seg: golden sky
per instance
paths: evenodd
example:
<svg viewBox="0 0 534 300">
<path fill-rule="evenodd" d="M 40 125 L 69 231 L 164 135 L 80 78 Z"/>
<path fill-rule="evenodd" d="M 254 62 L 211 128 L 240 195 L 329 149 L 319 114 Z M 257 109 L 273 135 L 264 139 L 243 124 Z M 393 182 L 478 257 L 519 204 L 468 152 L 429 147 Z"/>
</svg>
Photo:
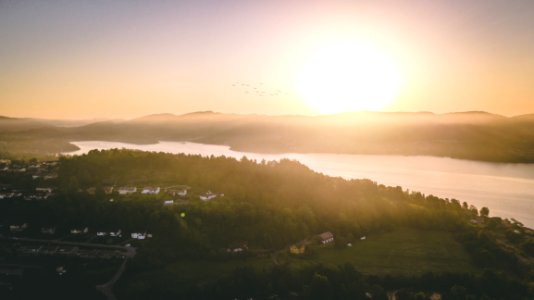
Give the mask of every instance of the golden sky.
<svg viewBox="0 0 534 300">
<path fill-rule="evenodd" d="M 19 117 L 65 118 L 130 118 L 155 113 L 183 113 L 204 110 L 234 113 L 281 114 L 308 114 L 327 113 L 331 107 L 343 110 L 374 109 L 390 111 L 429 111 L 440 113 L 456 111 L 481 110 L 507 115 L 534 113 L 534 1 L 524 0 L 507 1 L 493 0 L 449 1 L 398 0 L 354 1 L 120 1 L 8 1 L 0 1 L 0 115 Z M 373 98 L 386 97 L 383 105 L 375 105 Z M 358 44 L 355 48 L 331 45 Z M 322 93 L 322 98 L 311 99 Z"/>
</svg>

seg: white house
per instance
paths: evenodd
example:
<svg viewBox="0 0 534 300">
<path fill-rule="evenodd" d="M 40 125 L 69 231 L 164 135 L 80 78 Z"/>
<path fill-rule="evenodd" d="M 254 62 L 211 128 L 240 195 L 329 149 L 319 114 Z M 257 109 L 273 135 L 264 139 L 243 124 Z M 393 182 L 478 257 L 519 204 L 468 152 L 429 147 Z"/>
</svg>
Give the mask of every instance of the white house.
<svg viewBox="0 0 534 300">
<path fill-rule="evenodd" d="M 137 188 L 135 187 L 120 187 L 118 190 L 118 192 L 120 195 L 124 195 L 136 193 L 137 192 Z"/>
<path fill-rule="evenodd" d="M 142 191 L 140 192 L 143 194 L 151 195 L 155 195 L 159 194 L 160 190 L 160 187 L 144 187 Z"/>
<path fill-rule="evenodd" d="M 152 238 L 152 234 L 148 233 L 144 233 L 134 232 L 136 233 L 131 233 L 131 238 L 141 240 L 143 240 L 147 238 Z"/>
<path fill-rule="evenodd" d="M 39 187 L 35 188 L 36 193 L 37 192 L 48 193 L 48 194 L 52 193 L 52 188 L 48 187 Z"/>
<path fill-rule="evenodd" d="M 174 204 L 174 200 L 165 200 L 164 203 L 164 205 L 173 205 Z"/>
<path fill-rule="evenodd" d="M 325 232 L 318 235 L 319 240 L 322 244 L 326 244 L 330 243 L 334 241 L 334 237 L 332 233 L 330 232 Z"/>
<path fill-rule="evenodd" d="M 11 232 L 20 232 L 24 230 L 28 227 L 27 223 L 24 223 L 20 225 L 10 225 L 9 227 Z"/>
<path fill-rule="evenodd" d="M 210 191 L 209 191 L 203 194 L 199 195 L 200 200 L 205 201 L 209 201 L 217 197 L 218 196 Z"/>
<path fill-rule="evenodd" d="M 70 233 L 74 235 L 84 234 L 88 233 L 88 227 L 86 227 L 82 229 L 76 228 L 70 230 Z"/>
<path fill-rule="evenodd" d="M 120 228 L 119 230 L 115 231 L 117 232 L 110 231 L 112 232 L 109 232 L 109 235 L 112 237 L 120 237 L 122 236 L 122 232 Z"/>
<path fill-rule="evenodd" d="M 166 188 L 166 193 L 170 195 L 175 197 L 176 196 L 184 197 L 187 195 L 188 191 L 189 188 L 190 190 L 190 187 L 183 185 L 179 185 L 177 186 L 173 186 Z"/>
</svg>

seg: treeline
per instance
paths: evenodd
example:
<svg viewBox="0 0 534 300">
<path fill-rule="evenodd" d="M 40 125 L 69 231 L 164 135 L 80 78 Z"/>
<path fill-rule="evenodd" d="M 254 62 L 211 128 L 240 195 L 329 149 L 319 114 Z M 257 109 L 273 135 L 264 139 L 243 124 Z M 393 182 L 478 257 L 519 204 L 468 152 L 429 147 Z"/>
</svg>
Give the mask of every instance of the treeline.
<svg viewBox="0 0 534 300">
<path fill-rule="evenodd" d="M 395 294 L 395 299 L 402 300 L 416 300 L 431 299 L 432 294 L 439 294 L 444 299 L 466 300 L 471 299 L 527 299 L 529 293 L 527 285 L 502 273 L 488 270 L 478 275 L 441 273 L 442 274 L 428 273 L 418 276 L 372 276 L 360 274 L 350 263 L 335 267 L 315 266 L 296 271 L 279 265 L 268 271 L 260 272 L 248 267 L 238 268 L 231 275 L 219 280 L 205 284 L 197 285 L 178 294 L 166 294 L 164 287 L 138 294 L 131 294 L 132 299 L 142 299 L 156 294 L 159 299 L 171 299 L 177 296 L 189 299 L 328 299 L 362 299 L 387 300 L 389 295 Z"/>
<path fill-rule="evenodd" d="M 152 185 L 159 186 L 185 184 L 200 192 L 210 190 L 216 193 L 225 193 L 223 197 L 206 204 L 195 201 L 187 207 L 175 207 L 165 210 L 165 214 L 187 211 L 187 218 L 177 218 L 176 222 L 189 231 L 201 231 L 207 245 L 218 245 L 246 240 L 254 245 L 264 248 L 280 248 L 313 234 L 325 231 L 333 231 L 340 237 L 359 236 L 371 231 L 384 231 L 395 226 L 408 225 L 441 228 L 453 230 L 466 221 L 466 216 L 478 213 L 462 207 L 458 201 L 448 201 L 431 196 L 405 192 L 399 187 L 388 187 L 366 180 L 345 180 L 317 174 L 295 161 L 266 162 L 256 163 L 245 158 L 240 161 L 231 158 L 219 157 L 204 158 L 199 156 L 177 155 L 132 151 L 112 150 L 108 151 L 94 151 L 84 156 L 61 160 L 60 172 L 60 190 L 73 192 L 91 187 L 102 187 L 108 185 Z M 107 205 L 102 203 L 98 205 L 102 216 L 106 216 Z"/>
<path fill-rule="evenodd" d="M 93 151 L 86 155 L 72 158 L 62 158 L 59 171 L 60 189 L 72 197 L 72 193 L 91 187 L 101 188 L 108 185 L 150 185 L 161 186 L 183 184 L 193 187 L 193 191 L 203 192 L 209 190 L 226 195 L 209 203 L 192 200 L 190 205 L 163 209 L 156 204 L 139 200 L 121 204 L 103 202 L 95 204 L 89 200 L 81 203 L 94 206 L 100 219 L 109 216 L 103 224 L 117 223 L 115 215 L 128 215 L 130 222 L 139 219 L 139 223 L 146 224 L 153 219 L 156 227 L 169 226 L 161 232 L 172 232 L 204 249 L 216 249 L 234 243 L 246 241 L 252 246 L 264 249 L 279 249 L 318 232 L 333 231 L 338 240 L 349 240 L 369 232 L 386 231 L 397 226 L 413 226 L 423 228 L 436 228 L 464 234 L 462 241 L 474 251 L 477 262 L 491 261 L 504 256 L 532 256 L 531 249 L 532 240 L 522 227 L 498 218 L 488 218 L 489 211 L 486 207 L 479 211 L 474 207 L 454 199 L 444 199 L 415 192 L 403 191 L 401 187 L 387 187 L 368 180 L 347 180 L 325 176 L 311 171 L 305 166 L 295 161 L 283 160 L 279 162 L 255 162 L 244 158 L 239 161 L 224 157 L 207 157 L 123 150 Z M 504 235 L 505 239 L 516 246 L 516 252 L 505 251 L 502 245 L 489 245 L 497 239 L 494 232 Z M 478 232 L 487 226 L 486 237 Z M 488 260 L 488 249 L 490 254 L 501 253 Z M 511 231 L 521 229 L 520 236 Z M 75 199 L 81 199 L 88 196 L 81 194 Z M 184 211 L 188 217 L 178 217 Z M 525 264 L 525 260 L 518 260 L 520 264 Z M 478 225 L 472 226 L 474 220 Z M 88 212 L 93 210 L 84 208 Z"/>
</svg>

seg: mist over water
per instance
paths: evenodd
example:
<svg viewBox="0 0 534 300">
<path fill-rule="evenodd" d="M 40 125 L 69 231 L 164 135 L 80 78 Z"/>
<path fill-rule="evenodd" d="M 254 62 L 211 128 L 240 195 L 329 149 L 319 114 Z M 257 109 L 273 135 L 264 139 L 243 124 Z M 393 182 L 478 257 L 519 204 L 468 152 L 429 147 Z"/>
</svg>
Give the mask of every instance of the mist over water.
<svg viewBox="0 0 534 300">
<path fill-rule="evenodd" d="M 204 156 L 225 156 L 240 159 L 244 156 L 253 160 L 278 160 L 285 158 L 297 160 L 315 171 L 331 176 L 349 179 L 367 178 L 381 184 L 393 186 L 400 186 L 407 189 L 450 199 L 454 198 L 474 205 L 478 208 L 485 206 L 490 209 L 490 215 L 506 218 L 514 218 L 534 229 L 534 164 L 521 164 L 493 163 L 425 156 L 375 155 L 329 154 L 298 154 L 294 153 L 272 154 L 251 153 L 234 151 L 227 146 L 202 144 L 186 142 L 160 142 L 156 144 L 142 145 L 115 142 L 97 141 L 72 142 L 81 150 L 64 154 L 80 155 L 95 149 L 103 150 L 117 148 L 133 149 L 147 151 L 174 153 L 197 154 Z"/>
</svg>

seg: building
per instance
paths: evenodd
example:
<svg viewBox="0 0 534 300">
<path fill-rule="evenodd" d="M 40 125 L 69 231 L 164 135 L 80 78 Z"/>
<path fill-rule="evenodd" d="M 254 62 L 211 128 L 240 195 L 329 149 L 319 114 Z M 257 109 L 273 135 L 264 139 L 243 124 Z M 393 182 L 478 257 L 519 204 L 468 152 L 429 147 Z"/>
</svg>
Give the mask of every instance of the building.
<svg viewBox="0 0 534 300">
<path fill-rule="evenodd" d="M 49 194 L 52 193 L 52 188 L 48 187 L 39 187 L 35 188 L 35 190 L 36 192 L 47 193 Z"/>
<path fill-rule="evenodd" d="M 114 232 L 114 231 L 109 232 L 109 235 L 112 237 L 122 237 L 122 230 L 120 229 Z"/>
<path fill-rule="evenodd" d="M 166 188 L 166 193 L 170 195 L 175 197 L 177 196 L 184 197 L 187 195 L 188 191 L 189 188 L 190 190 L 190 187 L 188 186 L 178 185 L 180 186 L 174 186 Z"/>
<path fill-rule="evenodd" d="M 218 196 L 210 191 L 207 192 L 200 195 L 199 196 L 200 200 L 205 201 L 209 201 L 217 197 Z"/>
<path fill-rule="evenodd" d="M 173 205 L 174 204 L 174 200 L 165 200 L 164 203 L 164 205 Z"/>
<path fill-rule="evenodd" d="M 144 187 L 142 191 L 141 190 L 141 194 L 150 195 L 155 195 L 159 194 L 160 190 L 160 187 Z"/>
<path fill-rule="evenodd" d="M 90 187 L 86 189 L 86 192 L 91 195 L 95 195 L 97 190 L 96 187 Z"/>
<path fill-rule="evenodd" d="M 148 233 L 147 233 L 133 232 L 135 233 L 131 233 L 131 238 L 141 240 L 143 240 L 147 238 L 152 238 L 152 234 Z"/>
<path fill-rule="evenodd" d="M 320 243 L 325 244 L 331 243 L 334 241 L 334 237 L 332 233 L 328 231 L 329 232 L 326 232 L 322 233 L 317 236 L 320 242 Z"/>
<path fill-rule="evenodd" d="M 303 243 L 297 243 L 299 244 L 294 244 L 289 247 L 289 253 L 297 255 L 304 254 L 306 250 L 306 245 Z"/>
<path fill-rule="evenodd" d="M 114 187 L 112 186 L 105 186 L 103 189 L 105 194 L 108 195 L 112 193 L 114 189 Z"/>
<path fill-rule="evenodd" d="M 70 233 L 73 235 L 77 235 L 84 234 L 88 233 L 88 227 L 84 227 L 86 228 L 81 229 L 83 228 L 75 228 L 70 230 Z"/>
<path fill-rule="evenodd" d="M 24 223 L 20 225 L 10 225 L 9 228 L 11 232 L 21 232 L 25 230 L 28 226 L 27 223 Z"/>
<path fill-rule="evenodd" d="M 42 227 L 41 229 L 41 233 L 44 234 L 51 235 L 55 234 L 56 230 L 56 228 L 55 227 L 51 227 L 47 228 L 48 227 Z"/>
<path fill-rule="evenodd" d="M 118 190 L 118 192 L 120 195 L 124 195 L 136 193 L 137 192 L 137 188 L 135 187 L 120 187 Z"/>
<path fill-rule="evenodd" d="M 242 253 L 247 250 L 248 250 L 248 246 L 247 242 L 241 242 L 243 243 L 239 243 L 229 246 L 231 247 L 226 248 L 226 252 L 229 253 L 237 254 Z"/>
</svg>

